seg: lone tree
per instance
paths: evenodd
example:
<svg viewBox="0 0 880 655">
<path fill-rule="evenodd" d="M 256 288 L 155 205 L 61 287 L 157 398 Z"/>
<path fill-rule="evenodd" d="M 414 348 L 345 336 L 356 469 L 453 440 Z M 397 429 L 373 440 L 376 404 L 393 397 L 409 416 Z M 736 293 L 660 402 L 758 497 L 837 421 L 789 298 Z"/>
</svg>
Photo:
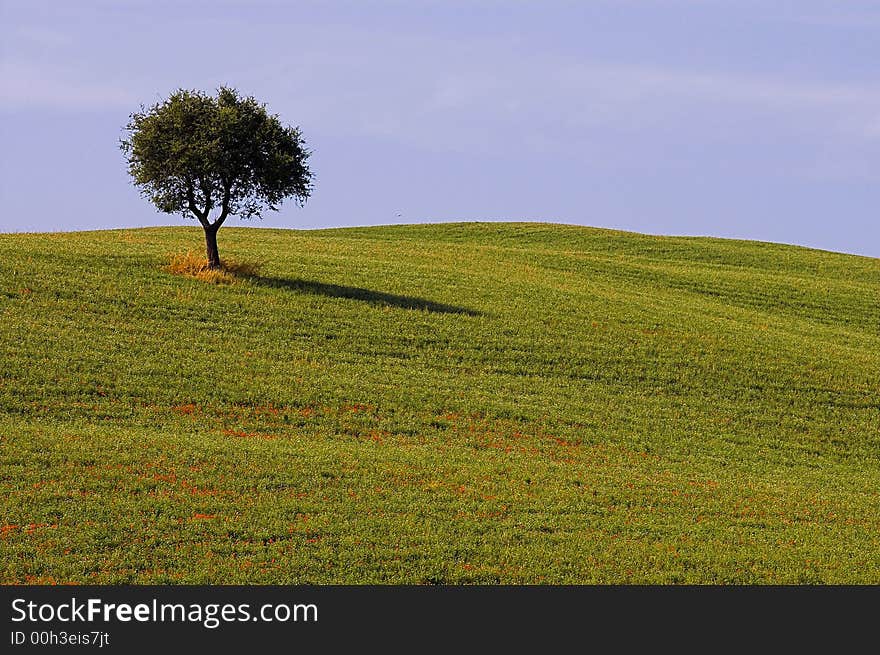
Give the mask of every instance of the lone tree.
<svg viewBox="0 0 880 655">
<path fill-rule="evenodd" d="M 197 219 L 204 228 L 208 266 L 213 269 L 221 268 L 216 233 L 230 214 L 244 218 L 259 217 L 265 209 L 276 211 L 283 199 L 291 197 L 302 207 L 312 191 L 312 174 L 306 164 L 311 152 L 305 146 L 299 128 L 285 126 L 252 97 L 241 97 L 235 89 L 221 87 L 215 97 L 198 91 L 179 90 L 165 100 L 131 115 L 120 146 L 126 156 L 129 172 L 142 195 L 152 201 L 161 212 Z"/>
</svg>

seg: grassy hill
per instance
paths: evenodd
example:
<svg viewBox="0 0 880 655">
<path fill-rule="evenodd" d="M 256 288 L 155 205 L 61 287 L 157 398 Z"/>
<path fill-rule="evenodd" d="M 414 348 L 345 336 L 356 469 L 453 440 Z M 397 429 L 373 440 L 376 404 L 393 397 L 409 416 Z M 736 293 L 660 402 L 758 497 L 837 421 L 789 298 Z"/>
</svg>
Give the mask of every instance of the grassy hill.
<svg viewBox="0 0 880 655">
<path fill-rule="evenodd" d="M 699 238 L 667 238 L 560 225 L 472 223 L 306 231 L 223 228 L 220 255 L 262 264 L 261 275 L 218 286 L 167 272 L 168 255 L 201 246 L 201 229 L 188 227 L 62 234 L 0 235 L 0 581 L 43 583 L 880 583 L 880 260 L 773 244 Z"/>
</svg>

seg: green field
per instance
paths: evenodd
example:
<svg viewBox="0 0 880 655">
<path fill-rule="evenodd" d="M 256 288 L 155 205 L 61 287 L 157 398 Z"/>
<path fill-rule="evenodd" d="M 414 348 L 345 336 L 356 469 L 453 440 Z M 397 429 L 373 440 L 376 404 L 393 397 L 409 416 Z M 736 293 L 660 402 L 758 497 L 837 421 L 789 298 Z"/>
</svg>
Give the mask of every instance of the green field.
<svg viewBox="0 0 880 655">
<path fill-rule="evenodd" d="M 201 246 L 201 229 L 184 227 L 59 234 L 0 234 L 0 583 L 880 583 L 880 260 L 774 244 L 702 238 L 659 237 L 562 225 L 469 223 L 305 231 L 223 228 L 220 255 L 262 264 L 260 275 L 217 286 L 164 271 L 170 255 Z"/>
</svg>

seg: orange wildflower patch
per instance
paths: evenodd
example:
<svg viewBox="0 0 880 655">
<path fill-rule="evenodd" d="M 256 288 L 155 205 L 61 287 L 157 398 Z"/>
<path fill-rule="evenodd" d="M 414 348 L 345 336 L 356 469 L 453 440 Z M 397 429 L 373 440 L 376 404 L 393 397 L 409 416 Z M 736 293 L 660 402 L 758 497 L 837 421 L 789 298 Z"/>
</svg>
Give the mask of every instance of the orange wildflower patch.
<svg viewBox="0 0 880 655">
<path fill-rule="evenodd" d="M 16 524 L 4 524 L 0 526 L 0 538 L 4 538 L 7 534 L 16 530 L 20 527 Z"/>
<path fill-rule="evenodd" d="M 216 518 L 216 514 L 210 514 L 194 513 L 192 517 L 193 519 L 200 520 L 208 520 Z"/>
<path fill-rule="evenodd" d="M 271 403 L 269 405 L 261 406 L 254 406 L 254 413 L 259 416 L 260 415 L 278 416 L 280 410 Z"/>
<path fill-rule="evenodd" d="M 390 436 L 389 432 L 382 430 L 373 430 L 368 433 L 367 437 L 376 443 L 381 444 L 384 442 L 384 438 Z"/>
<path fill-rule="evenodd" d="M 369 413 L 375 411 L 376 407 L 374 406 L 363 404 L 358 404 L 357 403 L 348 405 L 348 404 L 342 406 L 342 409 L 348 411 L 352 413 Z"/>
<path fill-rule="evenodd" d="M 26 534 L 34 533 L 33 532 L 40 528 L 47 528 L 54 529 L 58 528 L 58 524 L 38 523 L 32 523 L 24 528 Z"/>
<path fill-rule="evenodd" d="M 177 405 L 173 406 L 172 409 L 173 412 L 184 415 L 192 415 L 197 412 L 197 408 L 194 404 L 190 403 L 189 404 Z"/>
<path fill-rule="evenodd" d="M 216 496 L 220 493 L 218 490 L 209 488 L 201 488 L 194 485 L 185 480 L 181 480 L 180 486 L 192 495 L 199 496 Z"/>
</svg>

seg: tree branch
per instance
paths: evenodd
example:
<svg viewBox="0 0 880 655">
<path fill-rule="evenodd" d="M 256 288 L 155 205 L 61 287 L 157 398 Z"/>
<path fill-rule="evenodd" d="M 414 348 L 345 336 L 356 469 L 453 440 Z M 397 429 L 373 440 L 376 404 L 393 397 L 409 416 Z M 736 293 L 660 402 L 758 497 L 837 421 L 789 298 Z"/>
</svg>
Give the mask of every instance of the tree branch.
<svg viewBox="0 0 880 655">
<path fill-rule="evenodd" d="M 207 218 L 213 208 L 211 189 L 204 176 L 200 176 L 199 181 L 201 190 L 205 200 L 205 204 L 204 213 Z"/>
<path fill-rule="evenodd" d="M 231 183 L 224 183 L 223 194 L 223 198 L 221 208 L 221 213 L 211 226 L 214 229 L 219 229 L 229 214 L 230 209 L 231 191 Z"/>
<path fill-rule="evenodd" d="M 193 184 L 190 180 L 187 180 L 186 190 L 189 209 L 196 217 L 202 225 L 205 229 L 211 226 L 207 218 L 207 211 L 203 212 L 198 209 L 196 203 Z"/>
</svg>

